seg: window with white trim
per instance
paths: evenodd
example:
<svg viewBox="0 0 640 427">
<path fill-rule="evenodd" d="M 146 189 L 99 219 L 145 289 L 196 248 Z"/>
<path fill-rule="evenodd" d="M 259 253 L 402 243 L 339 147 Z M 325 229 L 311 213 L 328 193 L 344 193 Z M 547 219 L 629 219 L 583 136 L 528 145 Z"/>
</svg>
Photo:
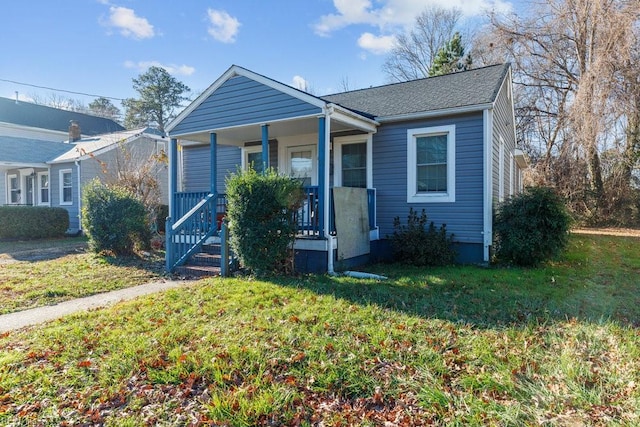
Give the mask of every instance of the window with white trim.
<svg viewBox="0 0 640 427">
<path fill-rule="evenodd" d="M 73 187 L 72 184 L 72 173 L 70 169 L 60 170 L 60 205 L 69 205 L 73 203 L 72 192 Z"/>
<path fill-rule="evenodd" d="M 335 137 L 333 141 L 333 153 L 334 185 L 338 186 L 364 188 L 372 188 L 371 135 L 355 135 L 353 136 Z"/>
<path fill-rule="evenodd" d="M 11 204 L 18 204 L 20 201 L 20 191 L 19 180 L 17 175 L 8 175 L 8 182 L 9 198 L 8 202 Z"/>
<path fill-rule="evenodd" d="M 49 172 L 38 172 L 38 204 L 43 205 L 49 205 Z"/>
<path fill-rule="evenodd" d="M 411 129 L 407 130 L 407 203 L 455 202 L 455 125 Z"/>
<path fill-rule="evenodd" d="M 510 153 L 509 158 L 510 162 L 509 173 L 510 188 L 509 195 L 512 196 L 515 194 L 515 177 L 516 173 L 514 167 L 515 169 L 514 158 L 513 153 Z"/>
<path fill-rule="evenodd" d="M 261 145 L 257 146 L 245 147 L 243 150 L 243 163 L 244 161 L 243 169 L 247 170 L 251 166 L 256 172 L 261 173 L 263 172 L 262 147 Z"/>
</svg>

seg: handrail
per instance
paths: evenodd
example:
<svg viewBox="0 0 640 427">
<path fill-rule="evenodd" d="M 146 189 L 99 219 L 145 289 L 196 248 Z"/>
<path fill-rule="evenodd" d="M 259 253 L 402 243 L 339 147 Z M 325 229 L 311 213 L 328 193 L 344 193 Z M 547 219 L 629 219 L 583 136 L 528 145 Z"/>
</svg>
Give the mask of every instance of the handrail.
<svg viewBox="0 0 640 427">
<path fill-rule="evenodd" d="M 217 231 L 216 210 L 217 206 L 217 195 L 213 194 L 207 194 L 206 196 L 177 221 L 171 225 L 171 218 L 167 218 L 166 237 L 166 267 L 168 271 L 172 271 L 178 266 L 182 264 L 194 253 L 201 248 L 202 244 Z"/>
</svg>

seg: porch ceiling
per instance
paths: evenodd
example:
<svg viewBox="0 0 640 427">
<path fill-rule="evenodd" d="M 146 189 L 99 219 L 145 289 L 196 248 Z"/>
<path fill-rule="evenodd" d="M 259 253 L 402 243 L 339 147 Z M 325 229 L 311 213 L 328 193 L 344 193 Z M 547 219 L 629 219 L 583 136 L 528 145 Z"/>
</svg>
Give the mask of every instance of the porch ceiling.
<svg viewBox="0 0 640 427">
<path fill-rule="evenodd" d="M 269 139 L 277 139 L 282 137 L 318 133 L 318 117 L 305 117 L 268 123 L 269 127 Z M 245 142 L 256 141 L 261 140 L 261 124 L 252 124 L 241 126 L 210 130 L 217 134 L 217 140 L 219 144 L 243 146 Z M 208 144 L 210 140 L 210 132 L 201 132 L 187 135 L 182 135 L 178 138 L 184 143 L 188 141 L 198 142 Z M 331 118 L 330 124 L 331 128 L 331 132 L 339 132 L 357 130 L 361 130 L 351 124 L 345 123 L 335 118 Z"/>
</svg>

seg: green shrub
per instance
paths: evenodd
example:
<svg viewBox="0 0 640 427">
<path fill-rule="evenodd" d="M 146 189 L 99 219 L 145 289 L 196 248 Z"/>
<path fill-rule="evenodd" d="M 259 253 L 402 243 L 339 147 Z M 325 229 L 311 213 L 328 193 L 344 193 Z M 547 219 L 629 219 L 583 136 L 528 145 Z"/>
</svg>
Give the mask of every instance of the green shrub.
<svg viewBox="0 0 640 427">
<path fill-rule="evenodd" d="M 227 179 L 227 216 L 230 226 L 230 244 L 243 266 L 258 275 L 277 273 L 285 273 L 291 270 L 293 263 L 292 245 L 295 239 L 297 228 L 295 215 L 302 202 L 302 188 L 299 181 L 276 173 L 272 168 L 262 174 L 250 169 L 246 171 L 238 171 Z"/>
<path fill-rule="evenodd" d="M 400 262 L 411 265 L 422 266 L 434 266 L 447 265 L 454 262 L 456 253 L 453 247 L 453 234 L 447 235 L 445 223 L 438 228 L 431 222 L 427 225 L 427 216 L 424 208 L 419 217 L 416 211 L 410 208 L 406 226 L 402 225 L 399 217 L 394 218 L 394 230 L 391 240 L 394 257 Z"/>
<path fill-rule="evenodd" d="M 568 242 L 568 233 L 571 221 L 563 200 L 552 189 L 545 187 L 529 187 L 519 194 L 512 197 L 503 203 L 499 208 L 494 221 L 495 253 L 497 260 L 523 266 L 532 266 L 554 257 L 564 250 Z"/>
<path fill-rule="evenodd" d="M 2 206 L 0 209 L 0 238 L 13 239 L 35 239 L 44 238 L 63 237 L 69 226 L 69 215 L 66 209 L 53 207 L 31 206 Z"/>
<path fill-rule="evenodd" d="M 151 234 L 146 210 L 143 204 L 124 188 L 116 186 L 106 186 L 96 179 L 85 186 L 83 190 L 82 225 L 88 236 L 91 249 L 96 252 L 108 251 L 118 255 L 129 255 L 140 249 L 145 249 L 149 247 Z"/>
</svg>

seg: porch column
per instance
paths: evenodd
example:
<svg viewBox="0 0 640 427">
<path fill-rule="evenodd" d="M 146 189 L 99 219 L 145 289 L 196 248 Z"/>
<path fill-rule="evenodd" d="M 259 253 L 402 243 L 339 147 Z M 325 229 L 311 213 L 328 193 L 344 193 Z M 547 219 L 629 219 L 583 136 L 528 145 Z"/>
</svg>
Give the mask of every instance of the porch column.
<svg viewBox="0 0 640 427">
<path fill-rule="evenodd" d="M 318 224 L 320 236 L 325 236 L 326 224 L 325 206 L 328 206 L 327 199 L 328 192 L 326 176 L 325 170 L 328 165 L 326 155 L 327 142 L 326 139 L 326 116 L 320 116 L 318 124 L 318 212 Z"/>
<path fill-rule="evenodd" d="M 210 193 L 217 194 L 217 133 L 210 133 Z"/>
<path fill-rule="evenodd" d="M 268 142 L 269 138 L 268 124 L 264 124 L 260 127 L 262 127 L 262 155 L 263 171 L 265 171 L 269 166 Z"/>
<path fill-rule="evenodd" d="M 169 202 L 170 208 L 169 215 L 171 218 L 172 222 L 177 221 L 176 214 L 176 207 L 174 195 L 178 192 L 177 183 L 177 171 L 178 167 L 177 150 L 177 138 L 170 138 L 169 157 L 169 167 L 170 171 L 169 178 Z"/>
</svg>

